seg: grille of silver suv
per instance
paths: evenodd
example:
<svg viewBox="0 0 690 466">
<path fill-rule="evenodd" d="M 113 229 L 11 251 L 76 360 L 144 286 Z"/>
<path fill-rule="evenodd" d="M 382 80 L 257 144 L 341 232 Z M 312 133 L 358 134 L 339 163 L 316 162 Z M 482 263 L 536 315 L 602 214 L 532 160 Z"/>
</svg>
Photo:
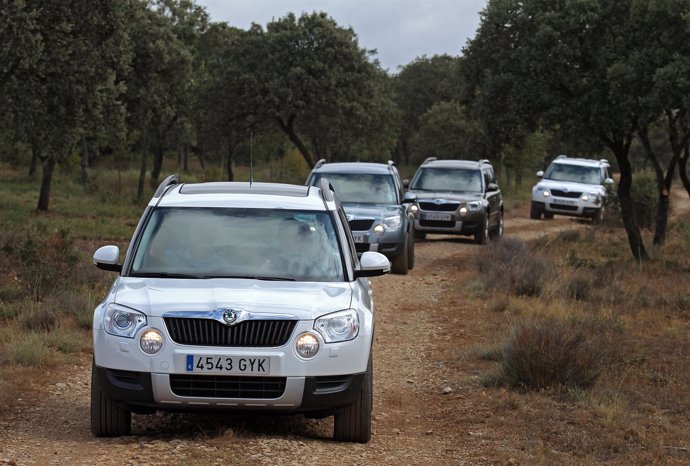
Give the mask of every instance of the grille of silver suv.
<svg viewBox="0 0 690 466">
<path fill-rule="evenodd" d="M 242 322 L 233 326 L 227 326 L 215 320 L 209 319 L 187 318 L 176 318 L 166 317 L 164 320 L 169 333 L 174 342 L 179 344 L 203 346 L 240 347 L 279 347 L 287 343 L 297 323 L 297 320 L 254 320 Z"/>
<path fill-rule="evenodd" d="M 285 391 L 286 377 L 257 377 L 175 374 L 170 374 L 170 386 L 173 393 L 179 396 L 185 396 L 205 398 L 238 398 L 273 399 L 281 397 Z"/>
<path fill-rule="evenodd" d="M 551 194 L 554 196 L 569 198 L 578 198 L 580 197 L 582 193 L 580 192 L 574 192 L 566 191 L 555 189 L 551 189 Z"/>
<path fill-rule="evenodd" d="M 419 202 L 419 208 L 426 211 L 435 211 L 452 212 L 457 210 L 459 206 L 459 203 L 446 203 L 438 204 L 430 202 Z"/>
</svg>

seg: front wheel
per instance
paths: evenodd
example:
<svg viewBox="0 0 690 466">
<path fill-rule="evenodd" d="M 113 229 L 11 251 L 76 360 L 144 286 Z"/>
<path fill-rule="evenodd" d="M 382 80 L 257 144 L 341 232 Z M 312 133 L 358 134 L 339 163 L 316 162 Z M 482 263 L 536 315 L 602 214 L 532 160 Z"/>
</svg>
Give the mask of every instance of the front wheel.
<svg viewBox="0 0 690 466">
<path fill-rule="evenodd" d="M 489 238 L 489 225 L 488 212 L 482 222 L 480 229 L 474 236 L 474 242 L 481 245 L 486 244 Z"/>
<path fill-rule="evenodd" d="M 364 377 L 362 386 L 356 400 L 350 405 L 335 414 L 334 419 L 334 440 L 340 441 L 366 443 L 371 439 L 371 420 L 373 401 L 373 362 L 371 353 L 370 352 L 368 365 Z"/>
<path fill-rule="evenodd" d="M 542 209 L 537 203 L 533 202 L 531 204 L 530 214 L 530 218 L 536 220 L 541 219 L 542 213 Z"/>
<path fill-rule="evenodd" d="M 407 246 L 409 240 L 408 235 L 406 235 L 404 244 L 399 255 L 393 259 L 392 264 L 391 271 L 395 274 L 399 274 L 404 275 L 408 273 L 409 267 L 409 249 Z"/>
<path fill-rule="evenodd" d="M 499 215 L 498 225 L 497 226 L 493 233 L 493 237 L 497 239 L 499 239 L 503 236 L 504 230 L 504 214 L 502 210 Z"/>
<path fill-rule="evenodd" d="M 601 224 L 604 218 L 604 208 L 603 206 L 599 209 L 598 209 L 594 216 L 592 218 L 594 224 Z"/>
<path fill-rule="evenodd" d="M 100 382 L 96 372 L 95 361 L 92 365 L 91 396 L 91 430 L 94 436 L 99 437 L 111 437 L 127 435 L 131 434 L 131 412 L 123 408 L 106 396 L 100 386 Z"/>
<path fill-rule="evenodd" d="M 418 231 L 414 231 L 413 236 L 415 240 L 423 241 L 426 237 L 426 233 L 424 232 Z"/>
<path fill-rule="evenodd" d="M 408 270 L 410 270 L 414 268 L 415 256 L 415 248 L 413 235 L 409 234 L 408 237 L 407 245 L 408 249 Z"/>
</svg>

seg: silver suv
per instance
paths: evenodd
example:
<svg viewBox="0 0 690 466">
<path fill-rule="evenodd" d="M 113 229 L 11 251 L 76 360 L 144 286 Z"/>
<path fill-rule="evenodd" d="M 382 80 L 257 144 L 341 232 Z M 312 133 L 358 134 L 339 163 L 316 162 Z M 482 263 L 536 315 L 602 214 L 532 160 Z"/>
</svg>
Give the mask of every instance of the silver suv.
<svg viewBox="0 0 690 466">
<path fill-rule="evenodd" d="M 326 178 L 333 186 L 343 204 L 358 254 L 368 251 L 377 251 L 388 257 L 392 264 L 392 272 L 398 274 L 407 274 L 414 266 L 413 214 L 408 211 L 409 201 L 405 197 L 403 182 L 393 161 L 386 163 L 362 163 L 358 162 L 328 163 L 323 159 L 316 164 L 307 181 L 308 185 L 317 185 Z"/>
<path fill-rule="evenodd" d="M 501 191 L 498 185 L 492 165 L 488 160 L 473 161 L 461 160 L 439 160 L 432 157 L 425 160 L 416 172 L 409 186 L 408 196 L 416 198 L 414 228 L 415 236 L 419 239 L 423 239 L 427 233 L 434 233 L 464 235 L 474 235 L 475 243 L 484 244 L 493 236 L 499 237 L 503 235 L 504 219 L 504 209 Z"/>
<path fill-rule="evenodd" d="M 316 187 L 261 183 L 216 182 L 180 185 L 176 176 L 164 180 L 144 211 L 122 263 L 117 245 L 103 246 L 92 257 L 97 268 L 120 272 L 104 301 L 95 308 L 93 324 L 94 353 L 91 392 L 91 429 L 95 436 L 114 436 L 130 434 L 131 413 L 153 413 L 157 410 L 223 410 L 301 413 L 311 417 L 334 416 L 334 439 L 343 441 L 368 442 L 371 436 L 372 384 L 372 353 L 374 306 L 369 278 L 389 271 L 389 259 L 376 252 L 366 252 L 358 259 L 343 209 L 329 184 Z"/>
<path fill-rule="evenodd" d="M 571 158 L 560 154 L 550 165 L 545 172 L 541 171 L 537 172 L 537 176 L 543 178 L 533 187 L 530 214 L 530 219 L 540 219 L 542 215 L 546 218 L 552 218 L 554 214 L 590 218 L 596 223 L 600 222 L 603 218 L 604 212 L 604 202 L 608 186 L 613 185 L 613 180 L 610 176 L 610 166 L 607 160 L 603 159 L 599 160 L 578 158 Z"/>
</svg>

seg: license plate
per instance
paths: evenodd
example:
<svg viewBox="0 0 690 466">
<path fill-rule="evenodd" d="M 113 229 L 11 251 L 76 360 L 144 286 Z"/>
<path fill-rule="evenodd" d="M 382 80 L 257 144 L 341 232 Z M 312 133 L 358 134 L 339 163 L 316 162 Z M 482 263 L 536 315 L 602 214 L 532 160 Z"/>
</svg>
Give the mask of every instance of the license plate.
<svg viewBox="0 0 690 466">
<path fill-rule="evenodd" d="M 567 205 L 576 205 L 577 203 L 577 201 L 572 200 L 554 199 L 553 202 L 553 204 Z"/>
<path fill-rule="evenodd" d="M 365 241 L 365 236 L 362 234 L 353 234 L 353 239 L 355 243 L 364 243 Z"/>
<path fill-rule="evenodd" d="M 245 357 L 223 356 L 193 355 L 189 353 L 186 357 L 186 372 L 192 372 L 238 374 L 247 374 L 268 375 L 270 372 L 270 358 L 264 357 Z"/>
<path fill-rule="evenodd" d="M 449 213 L 439 213 L 434 212 L 430 213 L 424 213 L 424 219 L 429 220 L 433 220 L 450 221 L 451 219 L 451 214 Z"/>
</svg>

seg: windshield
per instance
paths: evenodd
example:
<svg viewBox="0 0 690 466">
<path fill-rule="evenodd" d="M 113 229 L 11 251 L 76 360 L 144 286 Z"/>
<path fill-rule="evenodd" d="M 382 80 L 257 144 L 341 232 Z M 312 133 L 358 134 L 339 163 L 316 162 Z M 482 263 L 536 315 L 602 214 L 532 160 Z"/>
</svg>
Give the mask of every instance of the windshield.
<svg viewBox="0 0 690 466">
<path fill-rule="evenodd" d="M 479 170 L 443 168 L 422 168 L 413 180 L 410 189 L 420 191 L 470 192 L 482 192 L 482 185 L 481 174 Z"/>
<path fill-rule="evenodd" d="M 322 178 L 327 178 L 331 183 L 335 191 L 342 202 L 351 203 L 392 204 L 397 204 L 396 190 L 394 184 L 393 179 L 390 175 L 378 174 L 342 173 L 315 173 L 311 181 L 312 185 L 317 186 Z"/>
<path fill-rule="evenodd" d="M 268 280 L 328 281 L 343 281 L 344 274 L 338 241 L 331 217 L 325 212 L 301 211 L 281 209 L 218 208 L 158 208 L 152 214 L 143 232 L 132 263 L 130 276 L 147 276 L 189 278 L 254 278 Z"/>
<path fill-rule="evenodd" d="M 550 166 L 545 175 L 544 179 L 582 183 L 589 184 L 602 184 L 602 177 L 600 167 L 591 167 L 560 163 L 555 163 Z"/>
</svg>

